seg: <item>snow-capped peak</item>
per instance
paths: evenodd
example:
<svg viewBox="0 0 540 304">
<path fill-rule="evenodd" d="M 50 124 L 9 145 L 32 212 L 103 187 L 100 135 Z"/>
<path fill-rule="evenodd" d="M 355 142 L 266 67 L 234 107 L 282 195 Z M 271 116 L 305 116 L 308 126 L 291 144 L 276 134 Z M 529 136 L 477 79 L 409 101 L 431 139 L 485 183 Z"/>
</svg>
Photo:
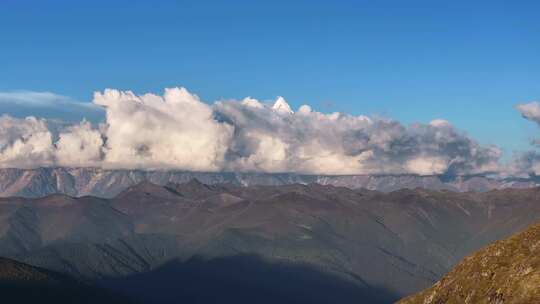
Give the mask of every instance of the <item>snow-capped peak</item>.
<svg viewBox="0 0 540 304">
<path fill-rule="evenodd" d="M 283 97 L 279 96 L 272 107 L 272 109 L 276 111 L 276 112 L 283 113 L 292 114 L 294 113 L 289 105 Z"/>
</svg>

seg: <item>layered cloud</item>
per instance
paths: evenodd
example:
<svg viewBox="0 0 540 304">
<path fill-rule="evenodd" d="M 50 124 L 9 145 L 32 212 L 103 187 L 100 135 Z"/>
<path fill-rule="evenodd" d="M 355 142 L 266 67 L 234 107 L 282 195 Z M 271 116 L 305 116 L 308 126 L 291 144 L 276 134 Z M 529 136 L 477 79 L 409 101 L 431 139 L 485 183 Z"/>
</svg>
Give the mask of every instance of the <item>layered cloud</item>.
<svg viewBox="0 0 540 304">
<path fill-rule="evenodd" d="M 44 120 L 35 118 L 17 119 L 7 116 L 0 117 L 0 167 L 75 166 L 97 166 L 109 168 L 168 169 L 198 171 L 291 172 L 311 174 L 472 174 L 498 171 L 499 148 L 482 145 L 444 120 L 435 120 L 428 124 L 418 123 L 406 126 L 394 120 L 337 113 L 319 113 L 304 105 L 294 112 L 282 96 L 273 103 L 266 103 L 253 99 L 219 101 L 211 105 L 203 102 L 195 95 L 182 88 L 166 89 L 162 96 L 152 94 L 138 95 L 128 91 L 108 90 L 94 94 L 93 104 L 103 108 L 106 114 L 105 121 L 98 126 L 85 121 L 72 125 L 59 128 Z"/>
<path fill-rule="evenodd" d="M 21 117 L 27 116 L 30 113 L 35 116 L 50 118 L 54 118 L 72 121 L 78 121 L 84 118 L 95 121 L 103 119 L 103 109 L 95 104 L 86 102 L 79 102 L 68 97 L 50 92 L 22 91 L 12 91 L 10 92 L 0 92 L 0 114 L 7 114 L 12 116 Z"/>
</svg>

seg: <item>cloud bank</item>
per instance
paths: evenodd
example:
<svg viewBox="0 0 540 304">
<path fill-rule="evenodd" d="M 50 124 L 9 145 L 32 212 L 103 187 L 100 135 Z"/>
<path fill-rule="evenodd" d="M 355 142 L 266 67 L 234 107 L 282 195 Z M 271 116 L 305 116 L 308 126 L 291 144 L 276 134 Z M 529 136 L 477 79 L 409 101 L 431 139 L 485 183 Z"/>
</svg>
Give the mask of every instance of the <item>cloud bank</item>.
<svg viewBox="0 0 540 304">
<path fill-rule="evenodd" d="M 540 152 L 536 150 L 532 150 L 528 151 L 515 153 L 512 160 L 504 170 L 507 175 L 524 177 L 533 176 L 540 176 Z M 518 104 L 515 108 L 519 111 L 523 118 L 535 123 L 540 127 L 540 103 L 535 101 L 528 103 Z M 530 143 L 538 148 L 540 145 L 540 139 L 535 139 Z"/>
<path fill-rule="evenodd" d="M 410 173 L 424 175 L 451 173 L 460 174 L 472 174 L 496 170 L 500 151 L 494 147 L 483 147 L 463 133 L 456 130 L 449 122 L 436 120 L 429 124 L 416 124 L 405 126 L 394 120 L 347 115 L 339 113 L 325 114 L 314 111 L 307 105 L 301 106 L 295 114 L 282 98 L 278 98 L 273 106 L 267 106 L 254 99 L 248 98 L 240 102 L 236 101 L 217 102 L 214 106 L 215 118 L 234 127 L 235 132 L 227 151 L 226 162 L 231 170 L 248 170 L 270 172 L 280 172 L 289 171 L 311 173 L 340 174 L 403 174 Z"/>
<path fill-rule="evenodd" d="M 394 120 L 381 118 L 333 113 L 328 114 L 315 111 L 307 104 L 294 111 L 281 96 L 273 103 L 268 104 L 249 97 L 242 100 L 226 100 L 207 104 L 184 88 L 167 88 L 162 96 L 153 94 L 136 95 L 132 92 L 109 89 L 94 94 L 93 105 L 104 108 L 106 121 L 96 126 L 86 121 L 62 127 L 55 126 L 49 121 L 32 117 L 18 119 L 5 115 L 0 117 L 0 167 L 20 167 L 61 166 L 139 169 L 166 169 L 200 171 L 291 172 L 310 174 L 477 174 L 497 171 L 501 152 L 497 147 L 482 145 L 444 120 L 435 120 L 428 124 L 418 123 L 406 126 Z"/>
</svg>

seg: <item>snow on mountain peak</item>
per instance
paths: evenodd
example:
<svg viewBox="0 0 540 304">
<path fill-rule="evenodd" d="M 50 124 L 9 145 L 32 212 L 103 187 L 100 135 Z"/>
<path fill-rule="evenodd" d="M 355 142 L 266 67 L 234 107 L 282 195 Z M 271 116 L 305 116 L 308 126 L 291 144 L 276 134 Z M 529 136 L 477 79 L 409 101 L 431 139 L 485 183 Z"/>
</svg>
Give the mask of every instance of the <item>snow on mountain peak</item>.
<svg viewBox="0 0 540 304">
<path fill-rule="evenodd" d="M 280 113 L 292 114 L 294 113 L 289 105 L 283 97 L 279 96 L 272 107 L 273 110 Z"/>
</svg>

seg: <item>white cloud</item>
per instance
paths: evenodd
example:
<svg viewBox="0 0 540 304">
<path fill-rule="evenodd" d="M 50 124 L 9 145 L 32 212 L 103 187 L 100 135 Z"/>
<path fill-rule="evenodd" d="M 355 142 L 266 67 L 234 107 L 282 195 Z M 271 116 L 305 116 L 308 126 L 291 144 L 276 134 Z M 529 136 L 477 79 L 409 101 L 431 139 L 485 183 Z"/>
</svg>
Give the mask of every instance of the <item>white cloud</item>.
<svg viewBox="0 0 540 304">
<path fill-rule="evenodd" d="M 303 104 L 295 113 L 284 98 L 280 97 L 272 104 L 266 104 L 252 98 L 236 101 L 220 101 L 211 105 L 204 103 L 195 95 L 182 88 L 165 89 L 163 96 L 153 94 L 137 95 L 129 91 L 107 90 L 95 93 L 93 103 L 105 110 L 105 122 L 97 129 L 86 121 L 56 130 L 47 125 L 46 121 L 33 118 L 22 120 L 4 116 L 1 121 L 5 126 L 0 134 L 0 166 L 98 166 L 112 168 L 170 169 L 201 171 L 221 171 L 292 172 L 322 174 L 370 174 L 411 173 L 425 175 L 449 173 L 456 174 L 470 174 L 497 170 L 500 149 L 481 145 L 443 120 L 435 120 L 428 124 L 414 124 L 406 127 L 397 121 L 336 113 L 320 113 Z"/>
<path fill-rule="evenodd" d="M 538 124 L 540 124 L 540 105 L 538 102 L 534 101 L 529 103 L 519 104 L 516 106 L 517 110 L 521 113 L 523 117 L 534 122 Z"/>
<path fill-rule="evenodd" d="M 326 114 L 314 111 L 307 105 L 302 105 L 295 114 L 284 99 L 279 97 L 273 105 L 265 105 L 252 99 L 241 101 L 220 101 L 213 106 L 217 119 L 235 126 L 234 136 L 228 149 L 226 166 L 227 170 L 278 172 L 290 171 L 305 173 L 332 174 L 370 174 L 411 173 L 425 175 L 446 173 L 467 174 L 496 170 L 501 152 L 497 147 L 484 147 L 466 135 L 456 130 L 448 121 L 436 120 L 427 125 L 417 124 L 406 127 L 395 121 L 336 113 Z"/>
<path fill-rule="evenodd" d="M 448 166 L 448 160 L 442 157 L 432 156 L 425 157 L 421 156 L 416 157 L 406 161 L 406 167 L 409 172 L 414 173 L 420 175 L 424 175 L 443 174 L 447 170 Z"/>
<path fill-rule="evenodd" d="M 452 125 L 447 120 L 441 119 L 433 119 L 429 124 L 434 127 L 452 127 Z"/>
<path fill-rule="evenodd" d="M 63 166 L 74 167 L 100 166 L 103 154 L 103 145 L 104 143 L 101 134 L 98 130 L 93 129 L 90 123 L 86 121 L 83 121 L 79 124 L 71 126 L 59 134 L 59 138 L 56 144 L 56 159 L 58 164 Z"/>
<path fill-rule="evenodd" d="M 52 164 L 53 156 L 54 152 L 52 135 L 47 126 L 44 120 L 31 117 L 24 119 L 18 119 L 4 115 L 0 117 L 0 167 L 13 167 L 28 168 L 36 166 L 46 166 Z"/>
<path fill-rule="evenodd" d="M 198 97 L 190 93 L 184 88 L 165 89 L 164 96 L 149 94 L 138 96 L 128 91 L 106 90 L 102 93 L 96 93 L 94 97 L 94 103 L 104 107 L 106 111 L 106 127 L 104 135 L 106 139 L 104 165 L 112 167 L 131 168 L 169 168 L 202 171 L 213 171 L 220 170 L 223 166 L 224 156 L 233 131 L 232 127 L 214 120 L 212 110 L 208 105 L 200 101 Z"/>
</svg>

